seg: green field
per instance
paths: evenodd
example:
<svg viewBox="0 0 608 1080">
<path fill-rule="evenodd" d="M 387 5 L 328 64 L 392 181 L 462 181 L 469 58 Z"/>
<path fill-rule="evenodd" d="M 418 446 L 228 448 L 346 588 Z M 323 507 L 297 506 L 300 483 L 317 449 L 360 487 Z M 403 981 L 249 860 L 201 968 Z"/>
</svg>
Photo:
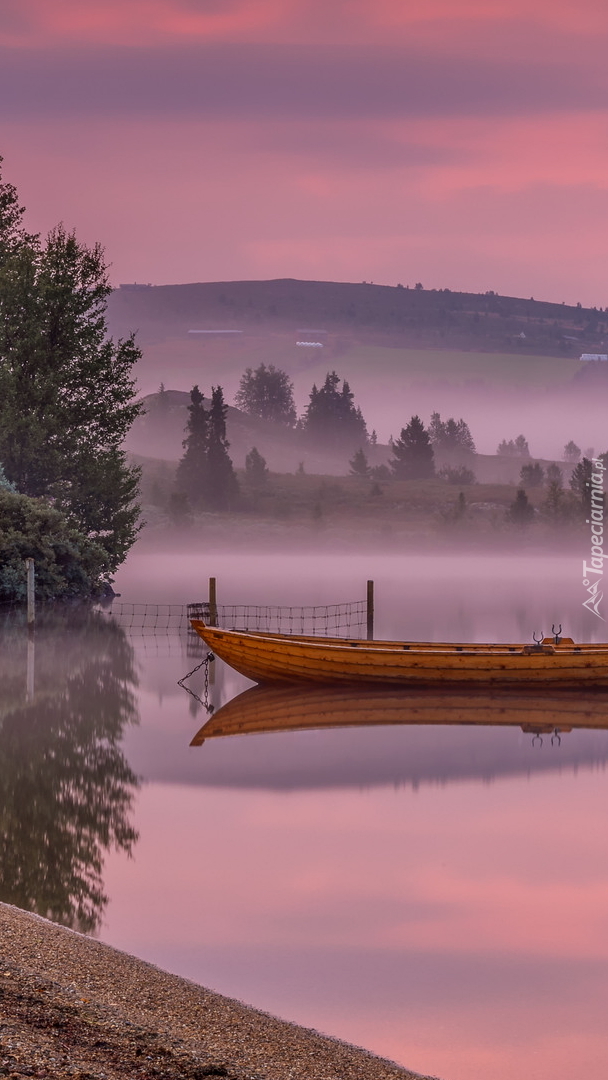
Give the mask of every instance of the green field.
<svg viewBox="0 0 608 1080">
<path fill-rule="evenodd" d="M 357 395 L 367 395 L 372 384 L 406 389 L 413 384 L 423 382 L 490 390 L 501 389 L 541 391 L 545 389 L 565 387 L 581 366 L 576 359 L 522 354 L 390 347 L 328 340 L 324 349 L 305 351 L 294 344 L 293 336 L 277 333 L 226 340 L 175 337 L 144 346 L 142 359 L 138 367 L 138 381 L 146 394 L 156 390 L 161 381 L 171 389 L 189 389 L 197 381 L 203 389 L 218 383 L 224 386 L 230 401 L 245 367 L 256 367 L 261 363 L 272 364 L 287 371 L 294 382 L 298 407 L 303 408 L 313 382 L 322 383 L 328 370 L 336 370 L 341 377 L 348 379 Z"/>
</svg>

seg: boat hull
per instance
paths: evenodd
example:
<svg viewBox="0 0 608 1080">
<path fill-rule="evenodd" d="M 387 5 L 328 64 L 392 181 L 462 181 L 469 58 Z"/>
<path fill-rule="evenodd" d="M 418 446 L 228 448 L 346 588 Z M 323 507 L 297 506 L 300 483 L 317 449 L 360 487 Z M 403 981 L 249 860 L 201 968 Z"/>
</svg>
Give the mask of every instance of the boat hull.
<svg viewBox="0 0 608 1080">
<path fill-rule="evenodd" d="M 217 656 L 243 675 L 258 683 L 363 683 L 408 686 L 467 685 L 584 688 L 594 687 L 608 688 L 608 650 L 603 646 L 565 644 L 546 645 L 539 649 L 510 645 L 491 646 L 352 641 L 327 639 L 293 638 L 287 635 L 256 634 L 211 627 L 198 620 L 192 620 L 193 627 Z"/>
</svg>

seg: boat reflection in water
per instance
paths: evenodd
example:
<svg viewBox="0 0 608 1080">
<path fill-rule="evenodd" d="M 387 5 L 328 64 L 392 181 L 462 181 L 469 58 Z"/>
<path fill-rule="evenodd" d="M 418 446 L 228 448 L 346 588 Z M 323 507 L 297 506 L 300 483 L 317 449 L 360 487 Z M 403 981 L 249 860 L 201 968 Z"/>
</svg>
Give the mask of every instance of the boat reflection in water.
<svg viewBox="0 0 608 1080">
<path fill-rule="evenodd" d="M 537 693 L 494 690 L 490 692 L 414 690 L 367 686 L 315 686 L 305 687 L 257 686 L 247 690 L 220 708 L 200 729 L 191 742 L 191 746 L 201 746 L 206 740 L 225 736 L 354 727 L 439 725 L 454 726 L 517 727 L 534 736 L 548 734 L 557 736 L 575 729 L 608 729 L 608 692 L 589 692 L 585 694 L 569 691 Z"/>
</svg>

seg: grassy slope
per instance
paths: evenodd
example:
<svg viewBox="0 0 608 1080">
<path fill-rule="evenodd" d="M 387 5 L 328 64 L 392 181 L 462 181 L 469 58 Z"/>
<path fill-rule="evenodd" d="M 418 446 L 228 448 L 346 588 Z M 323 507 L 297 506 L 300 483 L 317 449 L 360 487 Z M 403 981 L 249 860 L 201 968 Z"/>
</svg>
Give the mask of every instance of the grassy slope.
<svg viewBox="0 0 608 1080">
<path fill-rule="evenodd" d="M 246 366 L 255 368 L 261 363 L 272 364 L 288 372 L 295 384 L 300 409 L 304 406 L 312 384 L 322 382 L 328 370 L 335 369 L 350 381 L 360 398 L 368 392 L 370 383 L 399 380 L 405 387 L 421 380 L 429 382 L 446 379 L 453 385 L 466 386 L 472 384 L 499 389 L 504 387 L 535 390 L 564 387 L 581 367 L 579 361 L 571 358 L 523 355 L 519 353 L 428 349 L 361 344 L 356 342 L 342 343 L 338 349 L 330 341 L 323 350 L 306 352 L 296 347 L 291 336 L 277 334 L 270 337 L 257 337 L 227 340 L 200 340 L 180 336 L 147 345 L 137 373 L 143 392 L 154 392 L 161 382 L 174 389 L 189 389 L 197 381 L 203 388 L 219 382 L 224 386 L 230 399 Z"/>
</svg>

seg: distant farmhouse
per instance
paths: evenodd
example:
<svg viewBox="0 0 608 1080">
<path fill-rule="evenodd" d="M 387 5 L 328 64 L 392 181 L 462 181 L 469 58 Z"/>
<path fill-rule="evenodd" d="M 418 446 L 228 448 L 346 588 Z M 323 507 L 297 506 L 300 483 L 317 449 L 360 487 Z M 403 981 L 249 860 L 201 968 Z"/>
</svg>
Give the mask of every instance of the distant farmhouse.
<svg viewBox="0 0 608 1080">
<path fill-rule="evenodd" d="M 599 361 L 608 362 L 608 354 L 592 353 L 584 353 L 580 355 L 579 359 L 581 362 L 594 361 Z"/>
</svg>

